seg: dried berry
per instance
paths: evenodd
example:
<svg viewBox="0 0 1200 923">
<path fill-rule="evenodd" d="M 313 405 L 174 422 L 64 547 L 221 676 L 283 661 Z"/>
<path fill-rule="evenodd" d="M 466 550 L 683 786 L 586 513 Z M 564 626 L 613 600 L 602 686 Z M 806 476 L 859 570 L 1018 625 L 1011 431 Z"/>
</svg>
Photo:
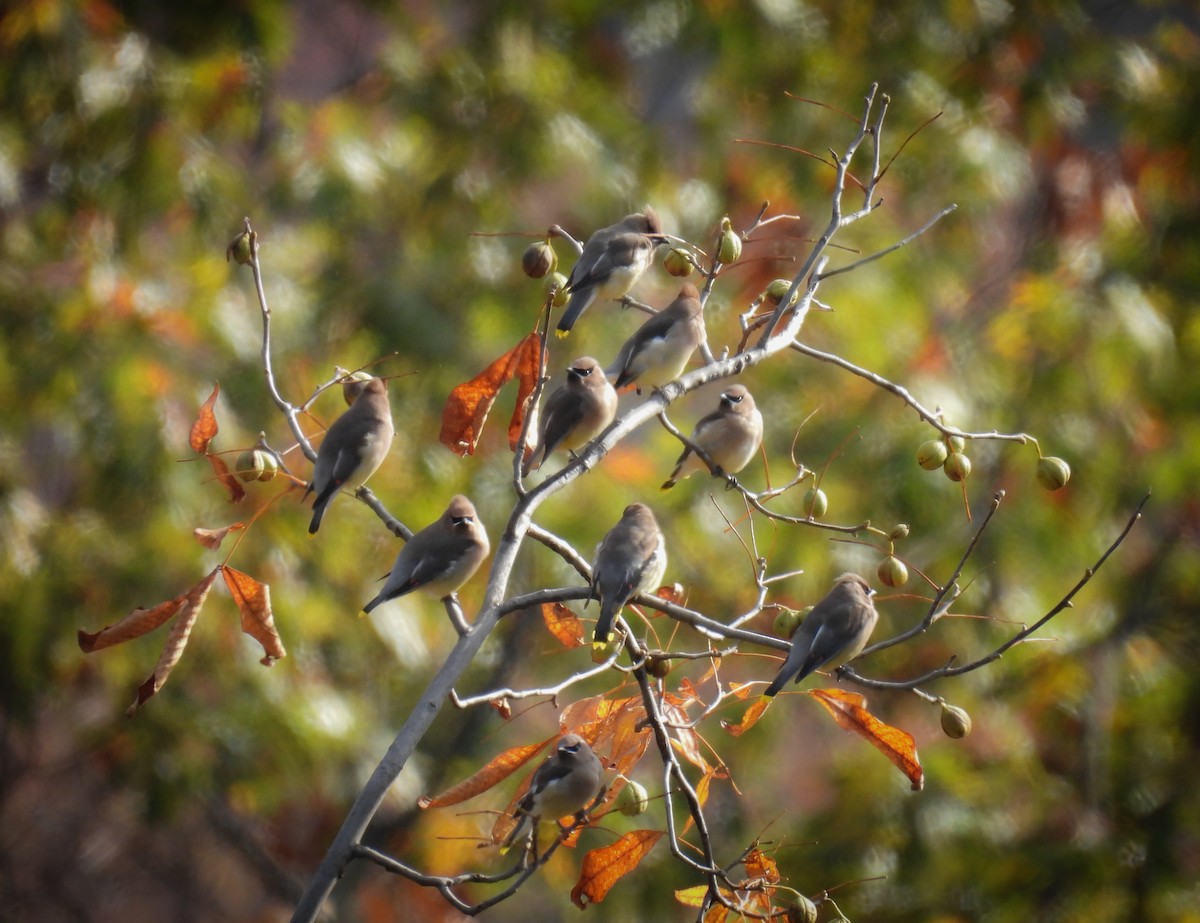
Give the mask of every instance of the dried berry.
<svg viewBox="0 0 1200 923">
<path fill-rule="evenodd" d="M 251 233 L 244 231 L 231 242 L 226 251 L 227 263 L 231 259 L 240 265 L 249 265 L 252 261 L 252 250 Z"/>
<path fill-rule="evenodd" d="M 537 279 L 543 278 L 548 274 L 554 272 L 557 267 L 557 256 L 555 251 L 548 241 L 539 241 L 530 245 L 524 252 L 522 259 L 522 268 L 527 276 Z"/>
<path fill-rule="evenodd" d="M 786 910 L 786 923 L 817 923 L 818 913 L 816 906 L 810 899 L 803 895 L 796 895 Z"/>
<path fill-rule="evenodd" d="M 551 304 L 555 307 L 561 307 L 565 305 L 569 299 L 569 295 L 566 289 L 567 279 L 562 273 L 556 272 L 552 272 L 546 277 L 545 290 L 547 295 L 553 295 Z"/>
<path fill-rule="evenodd" d="M 767 300 L 773 304 L 778 305 L 787 294 L 792 285 L 792 279 L 774 279 L 767 287 L 764 294 Z"/>
<path fill-rule="evenodd" d="M 800 611 L 781 606 L 773 622 L 773 631 L 779 638 L 790 639 L 802 622 L 805 615 Z"/>
<path fill-rule="evenodd" d="M 617 797 L 617 811 L 627 816 L 638 816 L 647 810 L 649 800 L 647 790 L 638 782 L 629 779 Z"/>
<path fill-rule="evenodd" d="M 724 264 L 731 264 L 736 262 L 740 257 L 742 249 L 742 241 L 740 237 L 733 229 L 729 218 L 725 217 L 722 221 L 721 230 L 718 238 L 717 255 L 718 261 Z"/>
<path fill-rule="evenodd" d="M 890 541 L 898 541 L 908 537 L 910 533 L 910 528 L 908 524 L 904 523 L 899 523 L 889 532 L 888 537 Z"/>
<path fill-rule="evenodd" d="M 247 483 L 254 480 L 269 481 L 275 477 L 278 471 L 278 463 L 271 453 L 257 449 L 252 449 L 241 453 L 235 464 L 235 474 L 241 480 Z"/>
<path fill-rule="evenodd" d="M 969 713 L 964 709 L 949 704 L 943 701 L 941 705 L 940 721 L 943 732 L 952 739 L 960 739 L 968 735 L 972 728 L 972 722 Z"/>
<path fill-rule="evenodd" d="M 648 674 L 653 677 L 660 679 L 666 677 L 670 671 L 672 666 L 670 657 L 658 655 L 652 655 L 646 660 L 645 668 Z"/>
</svg>

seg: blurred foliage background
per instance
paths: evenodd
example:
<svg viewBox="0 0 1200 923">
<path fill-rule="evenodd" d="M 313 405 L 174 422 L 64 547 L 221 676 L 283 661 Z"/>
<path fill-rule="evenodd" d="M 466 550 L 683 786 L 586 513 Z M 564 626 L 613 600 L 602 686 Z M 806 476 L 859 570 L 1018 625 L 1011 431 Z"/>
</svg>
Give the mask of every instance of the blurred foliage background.
<svg viewBox="0 0 1200 923">
<path fill-rule="evenodd" d="M 873 710 L 917 736 L 928 779 L 919 795 L 866 744 L 837 730 L 811 699 L 784 696 L 752 733 L 735 741 L 710 721 L 703 731 L 735 783 L 715 788 L 710 806 L 728 860 L 761 834 L 793 887 L 808 893 L 869 877 L 835 895 L 850 918 L 879 921 L 1200 920 L 1200 710 L 1196 470 L 1200 470 L 1199 19 L 1187 3 L 826 2 L 468 3 L 243 0 L 202 4 L 27 0 L 0 13 L 0 607 L 0 915 L 12 920 L 284 920 L 355 794 L 453 637 L 438 604 L 413 599 L 355 618 L 398 546 L 363 505 L 340 498 L 313 541 L 298 496 L 272 481 L 233 508 L 186 443 L 196 409 L 219 379 L 217 450 L 249 447 L 261 429 L 281 449 L 290 436 L 262 387 L 259 316 L 248 271 L 224 261 L 245 214 L 260 234 L 281 388 L 299 403 L 339 365 L 391 374 L 399 439 L 372 487 L 413 528 L 433 520 L 453 491 L 471 494 L 495 537 L 511 505 L 511 460 L 494 420 L 474 458 L 459 460 L 436 441 L 444 396 L 533 328 L 542 288 L 519 273 L 520 251 L 554 222 L 582 236 L 649 202 L 673 232 L 708 246 L 724 213 L 744 228 L 763 203 L 802 219 L 746 245 L 744 263 L 720 279 L 707 314 L 713 348 L 737 344 L 737 316 L 826 223 L 832 170 L 795 151 L 738 143 L 764 140 L 817 152 L 844 147 L 871 81 L 891 96 L 884 160 L 928 118 L 887 172 L 880 209 L 837 241 L 865 253 L 901 238 L 952 201 L 959 209 L 906 249 L 825 285 L 802 339 L 899 382 L 967 430 L 1032 433 L 1075 468 L 1070 487 L 1051 496 L 1036 486 L 1034 447 L 974 442 L 967 495 L 977 518 L 998 489 L 1008 496 L 965 576 L 974 581 L 957 613 L 925 637 L 858 664 L 869 677 L 902 678 L 985 651 L 1054 604 L 1111 541 L 1147 488 L 1155 493 L 1132 537 L 1045 635 L 980 672 L 930 688 L 973 713 L 975 733 L 959 743 L 941 736 L 936 710 L 908 696 L 871 695 Z M 948 576 L 970 535 L 959 486 L 916 467 L 915 448 L 932 433 L 896 400 L 831 366 L 789 355 L 744 376 L 767 415 L 771 483 L 789 476 L 788 451 L 824 474 L 832 522 L 911 523 L 901 555 L 936 579 Z M 589 551 L 631 498 L 655 504 L 692 606 L 725 618 L 752 604 L 751 565 L 720 514 L 738 515 L 731 496 L 694 477 L 666 496 L 656 490 L 679 449 L 663 431 L 648 428 L 541 509 L 540 522 Z M 443 872 L 495 862 L 472 841 L 490 816 L 414 812 L 414 798 L 463 778 L 502 748 L 552 734 L 555 709 L 543 704 L 504 722 L 492 712 L 445 710 L 371 831 L 372 843 Z M 266 671 L 225 593 L 214 591 L 169 685 L 131 721 L 122 712 L 159 653 L 154 637 L 85 657 L 74 637 L 186 590 L 225 556 L 196 545 L 190 530 L 243 520 L 270 501 L 230 561 L 268 583 L 289 657 Z M 847 567 L 872 575 L 879 553 L 818 530 L 757 527 L 775 571 L 804 570 L 776 588 L 782 601 L 806 605 Z M 560 652 L 531 614 L 503 626 L 464 688 L 552 680 L 587 665 L 586 651 Z M 338 920 L 458 919 L 433 895 L 356 865 L 333 896 Z M 606 920 L 688 919 L 670 892 L 698 883 L 660 849 L 590 915 Z M 567 899 L 580 853 L 565 849 L 548 872 L 488 920 L 575 918 Z M 568 341 L 552 344 L 552 370 L 587 352 L 608 360 L 638 319 L 597 305 Z M 881 635 L 907 626 L 924 611 L 919 581 L 881 597 Z M 543 548 L 523 552 L 513 590 L 575 581 Z M 686 428 L 716 401 L 712 389 L 681 400 L 671 416 Z M 748 649 L 724 675 L 766 679 L 775 663 Z M 637 289 L 646 302 L 664 305 L 678 286 L 657 269 Z M 330 393 L 316 401 L 311 431 L 342 410 Z M 572 691 L 579 696 L 612 688 L 616 677 Z M 461 593 L 470 612 L 481 578 Z"/>
</svg>

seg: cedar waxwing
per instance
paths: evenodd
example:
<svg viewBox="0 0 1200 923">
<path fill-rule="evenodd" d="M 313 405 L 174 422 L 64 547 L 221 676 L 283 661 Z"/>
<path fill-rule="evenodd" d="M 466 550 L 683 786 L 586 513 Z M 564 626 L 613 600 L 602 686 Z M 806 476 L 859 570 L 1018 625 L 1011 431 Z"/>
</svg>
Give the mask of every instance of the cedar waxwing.
<svg viewBox="0 0 1200 923">
<path fill-rule="evenodd" d="M 557 336 L 566 336 L 583 312 L 598 298 L 619 299 L 628 293 L 651 263 L 657 246 L 666 241 L 659 217 L 652 208 L 646 207 L 645 212 L 628 215 L 618 223 L 598 230 L 589 238 L 568 278 L 566 289 L 571 296 L 557 327 Z"/>
<path fill-rule="evenodd" d="M 517 823 L 502 845 L 502 851 L 510 848 L 524 832 L 527 825 L 552 820 L 576 813 L 589 806 L 600 792 L 602 777 L 602 764 L 587 742 L 577 734 L 568 734 L 559 739 L 554 752 L 535 770 L 528 790 L 517 803 L 514 813 Z"/>
<path fill-rule="evenodd" d="M 742 384 L 734 384 L 723 392 L 717 409 L 697 422 L 689 440 L 703 451 L 723 475 L 731 475 L 741 471 L 750 461 L 761 445 L 763 433 L 763 419 L 750 392 Z M 672 488 L 678 480 L 689 476 L 696 471 L 710 469 L 689 446 L 682 452 L 671 475 L 662 486 L 663 490 Z"/>
<path fill-rule="evenodd" d="M 643 386 L 656 387 L 677 378 L 684 370 L 690 357 L 705 337 L 703 309 L 696 286 L 684 282 L 676 299 L 664 309 L 647 320 L 623 345 L 608 374 L 617 389 L 636 381 L 639 395 Z"/>
<path fill-rule="evenodd" d="M 363 612 L 368 613 L 381 603 L 420 589 L 439 599 L 452 594 L 474 574 L 490 551 L 488 537 L 471 501 L 463 495 L 456 495 L 438 520 L 413 535 L 401 549 L 381 591 L 363 607 Z"/>
<path fill-rule="evenodd" d="M 601 607 L 594 634 L 594 644 L 605 644 L 609 639 L 615 617 L 632 597 L 659 587 L 668 562 L 665 541 L 651 510 L 645 504 L 635 503 L 626 507 L 621 519 L 603 538 L 597 548 L 592 570 L 592 596 L 599 599 Z"/>
<path fill-rule="evenodd" d="M 588 443 L 611 423 L 615 415 L 618 401 L 617 394 L 599 364 L 594 358 L 585 356 L 578 359 L 568 368 L 566 381 L 550 394 L 543 407 L 538 444 L 523 465 L 523 477 L 540 467 L 554 450 L 559 447 L 572 451 Z"/>
<path fill-rule="evenodd" d="M 833 669 L 852 660 L 863 650 L 877 622 L 878 616 L 872 598 L 874 592 L 862 577 L 853 573 L 846 573 L 836 579 L 832 588 L 815 606 L 798 628 L 791 641 L 791 648 L 780 671 L 764 692 L 764 696 L 775 696 L 790 677 L 798 683 L 817 669 Z"/>
<path fill-rule="evenodd" d="M 316 492 L 309 532 L 314 535 L 318 530 L 326 508 L 337 492 L 344 488 L 357 489 L 378 469 L 389 451 L 395 433 L 385 381 L 372 377 L 355 389 L 356 382 L 348 383 L 345 390 L 358 393 L 348 410 L 330 426 L 319 448 L 311 482 L 307 487 L 304 498 L 311 492 Z"/>
</svg>

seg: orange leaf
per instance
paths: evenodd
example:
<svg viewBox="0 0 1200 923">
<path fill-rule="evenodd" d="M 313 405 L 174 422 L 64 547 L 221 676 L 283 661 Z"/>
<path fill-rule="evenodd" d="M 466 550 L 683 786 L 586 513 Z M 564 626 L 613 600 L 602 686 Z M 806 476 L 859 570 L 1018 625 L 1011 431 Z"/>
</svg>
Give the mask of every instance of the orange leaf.
<svg viewBox="0 0 1200 923">
<path fill-rule="evenodd" d="M 729 910 L 723 905 L 718 903 L 711 906 L 704 916 L 703 923 L 725 923 L 729 917 Z"/>
<path fill-rule="evenodd" d="M 230 473 L 227 465 L 220 456 L 210 454 L 206 456 L 210 462 L 217 479 L 226 487 L 230 494 L 230 502 L 235 503 L 241 502 L 245 498 L 246 493 L 240 481 Z"/>
<path fill-rule="evenodd" d="M 434 796 L 423 796 L 417 800 L 418 807 L 424 809 L 440 807 L 461 803 L 489 789 L 513 773 L 533 757 L 556 737 L 536 744 L 512 748 L 501 753 L 469 778 Z"/>
<path fill-rule="evenodd" d="M 230 532 L 239 531 L 246 528 L 244 523 L 236 522 L 217 529 L 206 529 L 198 527 L 193 530 L 193 534 L 197 541 L 206 548 L 213 550 L 217 549 Z"/>
<path fill-rule="evenodd" d="M 770 884 L 778 883 L 780 879 L 778 867 L 774 860 L 756 847 L 748 853 L 743 861 L 748 873 L 751 878 L 763 881 Z"/>
<path fill-rule="evenodd" d="M 274 623 L 268 585 L 261 583 L 250 576 L 225 565 L 222 569 L 225 582 L 241 613 L 241 629 L 264 646 L 265 655 L 260 662 L 267 667 L 287 655 Z"/>
<path fill-rule="evenodd" d="M 727 720 L 721 720 L 721 726 L 734 737 L 740 736 L 755 725 L 767 708 L 771 700 L 766 697 L 761 697 L 744 712 L 740 721 L 735 724 Z"/>
<path fill-rule="evenodd" d="M 219 393 L 219 382 L 216 382 L 210 396 L 201 407 L 197 418 L 190 429 L 189 442 L 192 449 L 198 453 L 207 454 L 209 444 L 218 432 L 218 426 L 213 407 Z"/>
<path fill-rule="evenodd" d="M 518 380 L 518 390 L 515 407 L 508 429 L 509 450 L 515 450 L 523 428 L 527 409 L 527 403 L 539 380 L 545 373 L 546 359 L 541 337 L 531 333 L 517 347 L 514 373 Z"/>
<path fill-rule="evenodd" d="M 670 585 L 662 586 L 655 590 L 653 595 L 668 602 L 682 606 L 686 604 L 687 598 L 687 594 L 682 584 L 677 582 Z"/>
<path fill-rule="evenodd" d="M 590 851 L 584 857 L 579 878 L 571 893 L 571 900 L 583 910 L 590 904 L 601 902 L 615 883 L 626 874 L 632 871 L 651 850 L 663 834 L 659 831 L 649 830 L 638 830 L 627 833 L 611 844 Z"/>
<path fill-rule="evenodd" d="M 686 726 L 690 720 L 685 710 L 673 704 L 668 698 L 663 705 L 664 718 L 673 725 L 675 734 L 672 741 L 675 746 L 692 765 L 707 773 L 712 769 L 701 752 L 701 739 L 694 729 Z"/>
<path fill-rule="evenodd" d="M 923 774 L 913 737 L 902 730 L 886 724 L 875 717 L 866 708 L 866 699 L 862 695 L 835 688 L 810 690 L 806 693 L 816 697 L 842 727 L 857 733 L 875 746 L 909 778 L 913 792 L 923 789 Z"/>
<path fill-rule="evenodd" d="M 709 795 L 712 780 L 716 775 L 716 771 L 708 770 L 700 779 L 695 786 L 695 790 L 698 803 L 702 808 L 706 805 Z M 694 822 L 694 816 L 689 813 L 682 831 L 686 833 L 691 827 Z"/>
<path fill-rule="evenodd" d="M 522 360 L 526 359 L 530 341 L 540 342 L 535 334 L 529 334 L 512 349 L 500 357 L 474 378 L 455 387 L 450 394 L 443 409 L 440 441 L 459 456 L 473 455 L 488 415 L 500 389 L 523 368 Z M 519 406 L 518 412 L 524 412 Z"/>
<path fill-rule="evenodd" d="M 583 635 L 583 625 L 579 618 L 567 607 L 559 603 L 546 603 L 541 606 L 542 617 L 548 630 L 565 648 L 574 648 L 585 645 Z"/>
<path fill-rule="evenodd" d="M 220 568 L 216 568 L 185 595 L 183 608 L 172 628 L 152 674 L 139 686 L 134 701 L 126 710 L 126 717 L 132 717 L 140 707 L 160 690 L 181 657 L 201 608 Z"/>
<path fill-rule="evenodd" d="M 107 626 L 99 632 L 91 633 L 80 630 L 77 634 L 78 643 L 83 653 L 89 653 L 119 644 L 142 636 L 159 627 L 176 614 L 186 601 L 187 595 L 183 594 L 171 600 L 163 602 L 150 609 L 136 608 L 114 626 Z"/>
</svg>

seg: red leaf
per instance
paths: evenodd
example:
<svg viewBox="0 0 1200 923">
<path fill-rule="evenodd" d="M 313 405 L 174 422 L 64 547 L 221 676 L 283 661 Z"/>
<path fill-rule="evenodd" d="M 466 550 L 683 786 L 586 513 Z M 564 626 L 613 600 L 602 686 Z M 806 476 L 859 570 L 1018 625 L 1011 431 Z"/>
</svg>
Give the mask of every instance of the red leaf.
<svg viewBox="0 0 1200 923">
<path fill-rule="evenodd" d="M 207 454 L 209 444 L 218 432 L 218 425 L 213 408 L 219 393 L 219 382 L 217 382 L 208 398 L 201 407 L 198 416 L 191 429 L 189 439 L 189 444 L 196 453 Z"/>
<path fill-rule="evenodd" d="M 520 374 L 523 394 L 530 375 L 530 356 L 540 356 L 540 338 L 535 334 L 529 334 L 510 350 L 497 359 L 476 377 L 455 387 L 449 396 L 443 410 L 440 441 L 459 456 L 473 455 L 488 415 L 500 389 L 516 375 Z M 514 413 L 514 420 L 525 411 L 523 399 Z M 510 442 L 515 442 L 510 425 Z M 532 365 L 536 367 L 540 365 L 535 358 Z M 536 384 L 536 373 L 532 378 Z"/>
<path fill-rule="evenodd" d="M 246 574 L 228 566 L 222 566 L 225 582 L 241 613 L 241 629 L 264 646 L 265 655 L 260 662 L 267 667 L 287 655 L 275 626 L 270 602 L 269 587 Z"/>
</svg>

